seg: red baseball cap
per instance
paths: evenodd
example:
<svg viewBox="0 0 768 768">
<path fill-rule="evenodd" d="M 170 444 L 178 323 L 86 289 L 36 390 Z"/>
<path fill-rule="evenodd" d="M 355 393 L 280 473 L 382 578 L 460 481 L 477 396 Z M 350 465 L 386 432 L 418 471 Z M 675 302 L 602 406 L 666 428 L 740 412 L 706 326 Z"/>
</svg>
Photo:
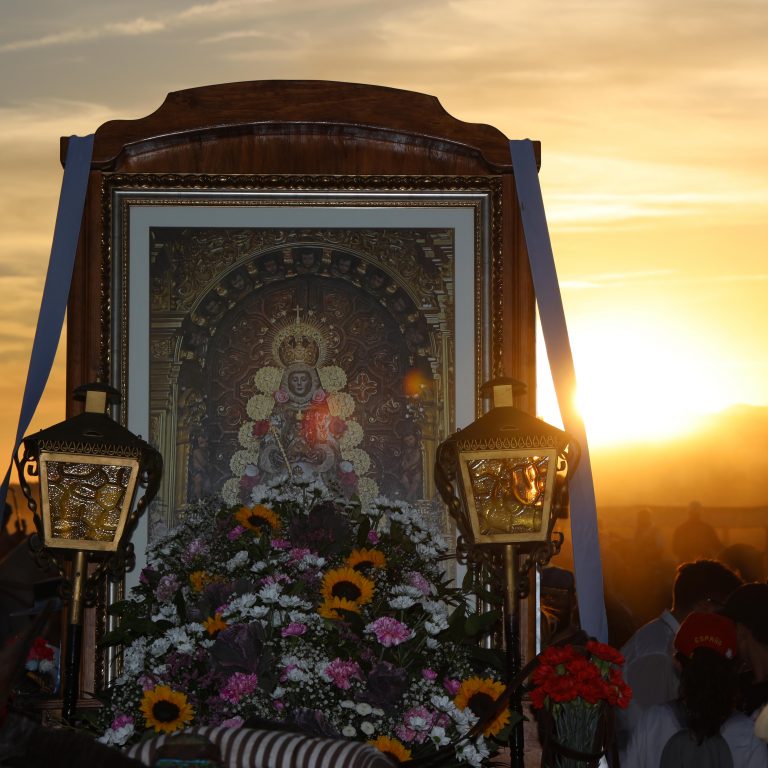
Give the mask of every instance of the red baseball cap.
<svg viewBox="0 0 768 768">
<path fill-rule="evenodd" d="M 738 651 L 736 628 L 734 622 L 726 617 L 715 613 L 695 612 L 688 615 L 682 623 L 676 635 L 674 643 L 676 650 L 689 658 L 697 648 L 706 648 L 716 651 L 726 658 L 731 659 L 736 658 Z"/>
</svg>

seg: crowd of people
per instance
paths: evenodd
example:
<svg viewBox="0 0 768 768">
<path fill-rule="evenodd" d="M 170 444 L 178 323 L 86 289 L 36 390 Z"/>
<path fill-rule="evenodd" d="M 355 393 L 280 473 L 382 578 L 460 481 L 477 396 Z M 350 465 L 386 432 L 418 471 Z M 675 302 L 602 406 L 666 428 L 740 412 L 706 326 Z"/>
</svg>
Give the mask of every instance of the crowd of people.
<svg viewBox="0 0 768 768">
<path fill-rule="evenodd" d="M 687 517 L 675 527 L 655 525 L 651 510 L 639 509 L 631 538 L 600 530 L 610 643 L 625 657 L 624 678 L 633 691 L 628 709 L 616 711 L 614 762 L 625 768 L 768 767 L 768 589 L 765 553 L 756 546 L 739 543 L 726 545 L 695 502 L 689 506 Z M 569 568 L 546 568 L 542 580 L 543 601 L 561 615 L 564 576 L 571 577 L 567 591 L 573 593 L 574 586 Z M 755 725 L 761 711 L 765 726 Z"/>
<path fill-rule="evenodd" d="M 729 568 L 716 560 L 699 560 L 679 566 L 674 583 L 671 608 L 633 634 L 621 650 L 625 658 L 624 676 L 634 693 L 629 709 L 619 713 L 617 736 L 623 768 L 655 768 L 725 766 L 752 768 L 768 766 L 768 745 L 756 736 L 754 720 L 768 701 L 768 583 L 745 583 Z"/>
</svg>

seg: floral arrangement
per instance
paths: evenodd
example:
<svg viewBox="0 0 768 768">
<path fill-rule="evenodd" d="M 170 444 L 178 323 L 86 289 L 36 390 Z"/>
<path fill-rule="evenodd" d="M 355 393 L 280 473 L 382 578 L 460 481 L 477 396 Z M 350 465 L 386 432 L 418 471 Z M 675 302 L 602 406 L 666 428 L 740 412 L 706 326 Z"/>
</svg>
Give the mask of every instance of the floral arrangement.
<svg viewBox="0 0 768 768">
<path fill-rule="evenodd" d="M 530 678 L 534 686 L 531 692 L 531 703 L 534 708 L 548 712 L 554 725 L 554 735 L 559 745 L 584 753 L 595 753 L 605 745 L 594 743 L 601 730 L 600 726 L 606 707 L 627 708 L 631 698 L 631 690 L 624 680 L 622 674 L 623 656 L 612 646 L 594 641 L 587 641 L 585 645 L 550 646 L 540 654 L 539 663 Z M 583 762 L 560 755 L 557 766 L 583 766 Z"/>
<path fill-rule="evenodd" d="M 186 726 L 283 722 L 314 735 L 339 736 L 366 741 L 401 761 L 446 751 L 453 762 L 478 766 L 506 735 L 512 715 L 497 702 L 505 690 L 498 673 L 504 662 L 476 642 L 496 622 L 496 612 L 476 615 L 470 591 L 450 587 L 439 563 L 445 549 L 409 504 L 378 498 L 364 507 L 357 499 L 338 498 L 317 480 L 303 484 L 279 483 L 253 488 L 254 506 L 229 506 L 220 501 L 197 502 L 176 529 L 150 547 L 147 566 L 129 598 L 112 608 L 122 621 L 105 642 L 123 644 L 123 671 L 110 690 L 101 725 L 103 743 L 131 745 L 147 732 L 172 732 Z"/>
</svg>

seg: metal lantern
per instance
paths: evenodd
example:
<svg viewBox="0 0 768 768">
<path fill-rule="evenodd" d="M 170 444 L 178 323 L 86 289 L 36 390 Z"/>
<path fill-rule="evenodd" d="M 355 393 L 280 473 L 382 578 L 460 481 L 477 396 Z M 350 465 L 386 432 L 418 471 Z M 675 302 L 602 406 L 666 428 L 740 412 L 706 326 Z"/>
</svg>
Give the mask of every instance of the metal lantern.
<svg viewBox="0 0 768 768">
<path fill-rule="evenodd" d="M 465 428 L 448 437 L 437 449 L 435 471 L 436 485 L 473 557 L 486 559 L 493 569 L 492 581 L 503 583 L 504 609 L 504 640 L 508 681 L 513 681 L 520 670 L 520 598 L 528 592 L 528 573 L 534 562 L 544 565 L 558 549 L 562 540 L 551 541 L 554 522 L 567 505 L 566 475 L 578 464 L 578 446 L 566 433 L 513 407 L 516 381 L 499 379 L 483 386 L 483 394 L 492 397 L 492 409 Z M 509 736 L 510 764 L 516 768 L 524 768 L 522 709 L 519 688 L 508 692 L 510 706 L 520 715 Z M 530 554 L 522 568 L 517 560 L 520 548 Z"/>
<path fill-rule="evenodd" d="M 69 623 L 63 698 L 64 719 L 72 720 L 77 697 L 84 603 L 94 601 L 98 584 L 108 572 L 115 580 L 132 567 L 135 559 L 129 535 L 144 510 L 157 492 L 162 474 L 162 458 L 158 451 L 109 417 L 106 410 L 121 400 L 118 391 L 105 384 L 89 384 L 76 390 L 74 399 L 86 402 L 82 413 L 24 439 L 23 457 L 16 462 L 21 486 L 33 513 L 38 536 L 32 538 L 31 545 L 40 562 L 54 561 L 65 576 L 62 560 L 72 560 L 62 596 L 69 602 Z M 26 476 L 39 478 L 39 509 Z M 88 554 L 98 561 L 98 566 L 88 573 Z M 144 495 L 135 503 L 138 487 L 145 486 Z"/>
<path fill-rule="evenodd" d="M 436 484 L 462 535 L 469 545 L 535 545 L 549 542 L 556 514 L 564 504 L 566 491 L 566 475 L 574 469 L 578 461 L 578 446 L 566 433 L 514 407 L 514 381 L 501 379 L 484 386 L 484 392 L 492 393 L 493 405 L 490 411 L 465 428 L 453 434 L 438 447 L 436 459 Z"/>
</svg>

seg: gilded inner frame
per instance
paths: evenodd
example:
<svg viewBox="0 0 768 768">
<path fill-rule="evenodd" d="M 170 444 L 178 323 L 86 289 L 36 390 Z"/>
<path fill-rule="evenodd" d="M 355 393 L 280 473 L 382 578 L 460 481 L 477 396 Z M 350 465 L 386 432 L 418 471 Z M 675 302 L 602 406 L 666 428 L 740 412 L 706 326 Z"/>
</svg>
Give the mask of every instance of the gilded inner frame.
<svg viewBox="0 0 768 768">
<path fill-rule="evenodd" d="M 110 300 L 102 316 L 103 370 L 123 393 L 120 419 L 130 430 L 146 436 L 165 457 L 164 480 L 149 517 L 134 535 L 139 570 L 152 530 L 172 525 L 192 498 L 218 492 L 231 502 L 247 502 L 250 487 L 292 467 L 364 495 L 381 493 L 415 503 L 446 533 L 449 529 L 432 478 L 436 446 L 448 435 L 481 413 L 480 384 L 490 376 L 501 291 L 501 182 L 497 177 L 283 177 L 105 174 L 103 188 L 105 259 L 103 287 Z"/>
</svg>

